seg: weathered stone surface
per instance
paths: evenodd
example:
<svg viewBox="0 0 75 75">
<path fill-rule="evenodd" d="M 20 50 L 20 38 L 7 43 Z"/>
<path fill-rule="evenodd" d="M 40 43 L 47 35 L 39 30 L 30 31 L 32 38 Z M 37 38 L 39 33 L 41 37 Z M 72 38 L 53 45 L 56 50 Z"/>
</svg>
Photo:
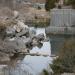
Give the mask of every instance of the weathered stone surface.
<svg viewBox="0 0 75 75">
<path fill-rule="evenodd" d="M 50 25 L 47 29 L 46 27 L 46 33 L 49 34 L 49 33 L 52 34 L 66 34 L 73 35 L 71 34 L 75 35 L 75 10 L 73 9 L 53 9 L 52 8 L 51 13 L 50 17 L 51 15 Z"/>
<path fill-rule="evenodd" d="M 14 36 L 15 35 L 15 31 L 16 31 L 14 28 L 10 27 L 9 26 L 6 30 L 7 35 L 10 36 Z"/>
<path fill-rule="evenodd" d="M 44 39 L 44 34 L 42 34 L 36 35 L 36 31 L 32 29 L 31 31 L 27 25 L 26 25 L 21 21 L 17 21 L 16 25 L 14 25 L 14 24 L 9 26 L 5 29 L 6 31 L 6 37 L 2 40 L 1 38 L 0 41 L 0 51 L 2 54 L 1 53 L 2 57 L 3 59 L 4 57 L 4 60 L 0 60 L 3 62 L 7 60 L 8 61 L 12 60 L 12 58 L 16 59 L 20 53 L 21 54 L 29 53 L 29 52 L 34 46 L 38 46 L 40 48 L 42 45 L 41 41 L 45 40 Z M 19 31 L 17 29 L 18 27 Z"/>
<path fill-rule="evenodd" d="M 43 33 L 40 34 L 39 33 L 36 37 L 38 41 L 43 41 L 44 39 L 45 38 Z"/>
</svg>

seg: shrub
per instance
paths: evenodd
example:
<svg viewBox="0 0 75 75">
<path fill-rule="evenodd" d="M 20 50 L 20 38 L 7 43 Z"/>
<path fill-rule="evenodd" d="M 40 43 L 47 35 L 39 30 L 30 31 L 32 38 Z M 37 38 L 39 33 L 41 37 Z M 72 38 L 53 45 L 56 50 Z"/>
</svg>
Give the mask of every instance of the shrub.
<svg viewBox="0 0 75 75">
<path fill-rule="evenodd" d="M 48 71 L 44 69 L 43 71 L 44 75 L 49 75 Z"/>
<path fill-rule="evenodd" d="M 67 5 L 71 5 L 73 9 L 74 8 L 75 10 L 75 0 L 65 0 L 65 4 Z"/>
</svg>

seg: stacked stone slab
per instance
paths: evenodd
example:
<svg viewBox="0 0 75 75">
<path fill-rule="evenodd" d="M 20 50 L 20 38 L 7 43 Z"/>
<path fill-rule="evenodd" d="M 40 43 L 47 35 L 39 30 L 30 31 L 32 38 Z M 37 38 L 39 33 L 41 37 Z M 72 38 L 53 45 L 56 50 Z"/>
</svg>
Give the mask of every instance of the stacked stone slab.
<svg viewBox="0 0 75 75">
<path fill-rule="evenodd" d="M 51 18 L 50 25 L 46 30 L 47 33 L 51 33 L 60 34 L 74 34 L 75 32 L 74 28 L 75 30 L 74 26 L 75 28 L 75 10 L 73 9 L 52 9 L 50 14 Z"/>
</svg>

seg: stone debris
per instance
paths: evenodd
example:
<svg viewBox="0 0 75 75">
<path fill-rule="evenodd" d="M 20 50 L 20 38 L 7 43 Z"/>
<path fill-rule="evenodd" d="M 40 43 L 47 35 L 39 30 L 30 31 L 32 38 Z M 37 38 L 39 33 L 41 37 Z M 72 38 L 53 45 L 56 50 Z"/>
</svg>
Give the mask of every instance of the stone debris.
<svg viewBox="0 0 75 75">
<path fill-rule="evenodd" d="M 31 29 L 21 21 L 17 20 L 17 23 L 15 25 L 11 25 L 7 27 L 5 32 L 6 34 L 4 35 L 6 35 L 4 39 L 2 39 L 4 40 L 0 39 L 0 52 L 3 53 L 4 53 L 3 56 L 3 58 L 9 58 L 11 61 L 11 58 L 15 56 L 16 59 L 15 53 L 17 55 L 18 53 L 18 55 L 22 53 L 25 54 L 25 53 L 29 53 L 29 52 L 34 46 L 38 46 L 40 49 L 42 46 L 41 40 L 42 42 L 44 39 L 44 34 L 42 34 L 36 35 L 36 30 L 32 28 L 33 29 Z M 7 60 L 3 60 L 1 61 L 5 61 Z"/>
<path fill-rule="evenodd" d="M 39 40 L 37 41 L 43 41 L 44 39 L 44 34 L 42 32 L 41 34 L 39 34 L 35 37 Z"/>
</svg>

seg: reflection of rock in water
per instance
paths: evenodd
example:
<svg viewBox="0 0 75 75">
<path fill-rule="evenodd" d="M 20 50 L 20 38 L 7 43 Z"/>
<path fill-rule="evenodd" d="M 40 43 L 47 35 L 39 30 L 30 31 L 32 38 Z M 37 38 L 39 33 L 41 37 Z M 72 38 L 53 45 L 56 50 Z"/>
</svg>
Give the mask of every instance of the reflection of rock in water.
<svg viewBox="0 0 75 75">
<path fill-rule="evenodd" d="M 31 75 L 29 72 L 29 71 L 23 69 L 23 66 L 25 66 L 25 64 L 21 64 L 23 65 L 19 64 L 14 67 L 16 68 L 8 67 L 7 66 L 2 69 L 3 71 L 2 70 L 3 74 L 1 75 Z M 33 75 L 33 74 L 32 73 L 32 75 Z"/>
<path fill-rule="evenodd" d="M 51 54 L 56 55 L 59 53 L 64 44 L 65 40 L 67 41 L 69 39 L 73 37 L 75 37 L 75 36 L 67 35 L 49 35 L 50 39 L 51 47 Z"/>
<path fill-rule="evenodd" d="M 0 75 L 25 75 L 23 74 L 29 75 L 27 71 L 23 70 L 22 67 L 25 65 L 24 64 L 20 64 L 23 59 L 24 59 L 25 55 L 26 54 L 22 55 L 24 54 L 18 55 L 20 54 L 15 54 L 15 56 L 11 57 L 11 58 L 10 62 L 7 62 L 5 66 L 1 67 L 1 66 L 0 64 L 1 69 L 0 67 Z M 5 62 L 0 62 L 3 64 L 4 63 L 5 65 Z M 23 66 L 22 66 L 20 65 L 24 65 Z"/>
</svg>

